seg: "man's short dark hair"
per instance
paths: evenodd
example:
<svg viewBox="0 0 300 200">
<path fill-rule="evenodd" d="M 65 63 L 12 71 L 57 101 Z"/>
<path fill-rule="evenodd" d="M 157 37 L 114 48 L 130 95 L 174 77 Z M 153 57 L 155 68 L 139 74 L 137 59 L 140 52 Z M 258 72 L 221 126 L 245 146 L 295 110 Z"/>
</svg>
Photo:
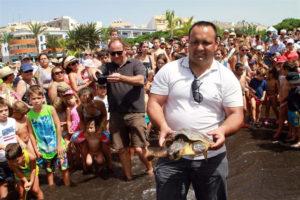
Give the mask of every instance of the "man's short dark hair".
<svg viewBox="0 0 300 200">
<path fill-rule="evenodd" d="M 152 41 L 156 40 L 160 40 L 159 41 L 161 40 L 157 37 L 154 37 L 152 40 Z"/>
<path fill-rule="evenodd" d="M 104 57 L 105 56 L 109 56 L 109 54 L 107 50 L 101 50 L 100 52 L 96 52 L 98 58 Z"/>
<path fill-rule="evenodd" d="M 189 32 L 189 37 L 190 39 L 190 34 L 192 30 L 195 26 L 211 26 L 213 29 L 215 33 L 215 41 L 217 41 L 218 33 L 216 26 L 212 23 L 211 22 L 203 21 L 199 21 L 195 23 L 194 23 L 190 29 Z"/>
<path fill-rule="evenodd" d="M 116 37 L 118 38 L 112 38 L 108 45 L 108 49 L 110 49 L 111 44 L 116 41 L 118 41 L 122 44 L 123 48 L 126 46 L 126 45 L 122 38 Z"/>
<path fill-rule="evenodd" d="M 40 61 L 40 57 L 43 55 L 45 55 L 49 60 L 49 58 L 48 54 L 44 53 L 40 53 L 38 56 L 38 61 Z"/>
</svg>

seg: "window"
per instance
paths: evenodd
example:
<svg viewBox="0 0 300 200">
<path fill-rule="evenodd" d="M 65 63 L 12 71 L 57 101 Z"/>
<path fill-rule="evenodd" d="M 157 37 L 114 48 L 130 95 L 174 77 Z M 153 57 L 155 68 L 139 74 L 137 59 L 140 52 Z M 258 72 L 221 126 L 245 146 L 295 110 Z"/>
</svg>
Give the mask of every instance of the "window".
<svg viewBox="0 0 300 200">
<path fill-rule="evenodd" d="M 43 42 L 43 36 L 40 36 L 40 41 Z"/>
</svg>

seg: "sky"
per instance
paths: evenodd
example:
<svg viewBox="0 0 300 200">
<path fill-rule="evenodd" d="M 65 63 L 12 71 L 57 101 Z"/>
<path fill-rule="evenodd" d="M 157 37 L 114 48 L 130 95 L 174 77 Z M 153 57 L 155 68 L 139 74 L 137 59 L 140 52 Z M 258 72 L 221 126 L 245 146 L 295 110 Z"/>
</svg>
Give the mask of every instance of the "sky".
<svg viewBox="0 0 300 200">
<path fill-rule="evenodd" d="M 176 16 L 187 17 L 193 16 L 197 21 L 200 20 L 230 22 L 236 22 L 244 20 L 261 24 L 266 26 L 275 25 L 286 18 L 296 18 L 300 19 L 300 0 L 0 0 L 0 27 L 6 26 L 10 23 L 17 22 L 26 22 L 31 20 L 38 21 L 48 21 L 54 18 L 64 16 L 69 16 L 81 23 L 102 21 L 104 27 L 108 27 L 111 21 L 121 19 L 125 22 L 131 22 L 136 25 L 147 24 L 153 15 L 161 15 L 167 10 L 174 10 Z"/>
</svg>

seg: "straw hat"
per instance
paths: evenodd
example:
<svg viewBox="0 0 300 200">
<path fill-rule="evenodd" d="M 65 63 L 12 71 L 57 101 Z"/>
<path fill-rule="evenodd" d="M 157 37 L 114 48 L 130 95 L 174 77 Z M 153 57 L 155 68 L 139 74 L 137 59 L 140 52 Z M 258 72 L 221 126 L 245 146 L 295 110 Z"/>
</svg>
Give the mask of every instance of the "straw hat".
<svg viewBox="0 0 300 200">
<path fill-rule="evenodd" d="M 75 57 L 73 56 L 69 56 L 65 59 L 64 64 L 65 69 L 70 63 L 74 61 L 78 61 L 79 60 Z"/>
<path fill-rule="evenodd" d="M 8 76 L 9 75 L 14 74 L 14 71 L 9 67 L 5 67 L 1 69 L 0 70 L 0 78 L 3 78 Z"/>
<path fill-rule="evenodd" d="M 58 64 L 62 63 L 56 58 L 52 58 L 51 61 L 51 63 Z"/>
</svg>

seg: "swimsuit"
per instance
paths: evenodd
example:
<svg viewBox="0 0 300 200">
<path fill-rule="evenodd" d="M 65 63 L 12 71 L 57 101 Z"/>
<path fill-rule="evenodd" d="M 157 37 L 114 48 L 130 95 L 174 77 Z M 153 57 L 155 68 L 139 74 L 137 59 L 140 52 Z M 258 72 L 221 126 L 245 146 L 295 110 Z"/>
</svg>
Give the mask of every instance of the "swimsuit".
<svg viewBox="0 0 300 200">
<path fill-rule="evenodd" d="M 25 158 L 25 165 L 23 166 L 17 166 L 17 167 L 22 173 L 29 182 L 30 180 L 31 170 L 29 157 L 28 152 L 26 149 L 23 149 L 22 151 Z M 21 179 L 16 175 L 18 174 L 14 173 L 15 181 L 17 182 L 21 182 Z M 39 168 L 36 164 L 36 176 L 38 176 L 39 172 Z"/>
</svg>

